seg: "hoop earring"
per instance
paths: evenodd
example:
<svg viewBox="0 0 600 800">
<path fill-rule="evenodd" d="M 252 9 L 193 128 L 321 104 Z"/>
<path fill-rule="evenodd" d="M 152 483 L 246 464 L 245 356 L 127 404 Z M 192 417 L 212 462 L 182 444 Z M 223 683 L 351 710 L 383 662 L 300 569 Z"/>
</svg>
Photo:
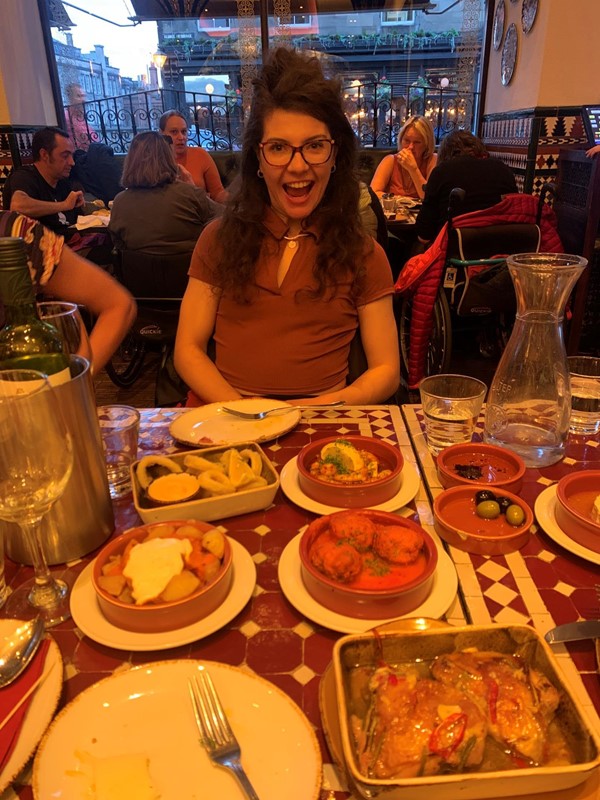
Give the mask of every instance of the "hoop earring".
<svg viewBox="0 0 600 800">
<path fill-rule="evenodd" d="M 260 168 L 257 171 L 257 175 L 260 179 L 264 178 L 264 174 Z"/>
<path fill-rule="evenodd" d="M 334 164 L 331 169 L 331 172 L 332 174 L 336 171 L 337 167 L 335 163 Z"/>
</svg>

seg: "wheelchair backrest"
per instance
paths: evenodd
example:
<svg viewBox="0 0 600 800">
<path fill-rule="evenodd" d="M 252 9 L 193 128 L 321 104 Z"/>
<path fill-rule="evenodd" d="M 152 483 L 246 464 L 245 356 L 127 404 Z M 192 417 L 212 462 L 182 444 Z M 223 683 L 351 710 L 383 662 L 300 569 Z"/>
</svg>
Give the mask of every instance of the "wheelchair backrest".
<svg viewBox="0 0 600 800">
<path fill-rule="evenodd" d="M 480 227 L 458 228 L 452 227 L 449 232 L 447 255 L 447 259 L 457 259 L 461 261 L 476 261 L 490 259 L 516 253 L 529 252 L 539 252 L 541 241 L 541 233 L 538 225 L 530 223 L 508 223 Z"/>
</svg>

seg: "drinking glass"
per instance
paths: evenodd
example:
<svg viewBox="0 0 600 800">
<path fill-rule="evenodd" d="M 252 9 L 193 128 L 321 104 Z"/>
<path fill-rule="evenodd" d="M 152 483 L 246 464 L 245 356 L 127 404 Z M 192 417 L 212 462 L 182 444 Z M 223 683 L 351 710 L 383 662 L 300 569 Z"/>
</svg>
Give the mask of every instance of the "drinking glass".
<svg viewBox="0 0 600 800">
<path fill-rule="evenodd" d="M 41 615 L 47 627 L 57 624 L 70 616 L 67 585 L 64 581 L 55 579 L 49 571 L 44 551 L 41 525 L 44 516 L 63 493 L 70 477 L 73 465 L 72 443 L 54 394 L 44 374 L 32 370 L 0 370 L 0 518 L 18 525 L 30 551 L 35 577 L 17 588 L 7 600 L 4 611 L 7 616 L 23 619 Z"/>
<path fill-rule="evenodd" d="M 426 439 L 430 451 L 436 456 L 444 448 L 460 443 L 466 443 L 471 441 L 476 420 L 481 410 L 487 389 L 484 383 L 472 377 L 458 374 L 439 374 L 424 378 L 419 385 L 419 389 L 426 427 Z"/>
<path fill-rule="evenodd" d="M 582 356 L 578 355 L 567 357 L 570 377 L 571 397 L 570 432 L 579 435 L 594 435 L 600 431 L 600 358 L 589 356 Z"/>
<path fill-rule="evenodd" d="M 58 331 L 64 343 L 64 348 L 67 353 L 81 356 L 91 363 L 92 359 L 92 353 L 88 335 L 77 305 L 73 303 L 58 301 L 45 301 L 37 304 L 38 312 L 41 319 L 53 325 Z"/>
</svg>

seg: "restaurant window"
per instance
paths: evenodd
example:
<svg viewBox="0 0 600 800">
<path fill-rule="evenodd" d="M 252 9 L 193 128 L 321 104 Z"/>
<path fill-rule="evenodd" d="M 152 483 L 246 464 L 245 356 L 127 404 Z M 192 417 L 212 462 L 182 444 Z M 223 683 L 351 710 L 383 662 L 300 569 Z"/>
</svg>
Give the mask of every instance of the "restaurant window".
<svg viewBox="0 0 600 800">
<path fill-rule="evenodd" d="M 383 13 L 381 21 L 382 25 L 405 25 L 414 23 L 414 11 L 410 10 L 411 11 L 388 11 Z"/>
<path fill-rule="evenodd" d="M 172 107 L 193 110 L 190 126 L 191 143 L 214 149 L 240 149 L 244 118 L 250 105 L 252 82 L 262 61 L 263 39 L 269 48 L 284 43 L 319 58 L 327 72 L 338 74 L 343 83 L 347 114 L 363 148 L 395 148 L 399 130 L 408 115 L 423 114 L 433 122 L 437 144 L 453 128 L 477 129 L 487 0 L 412 0 L 410 9 L 400 0 L 328 0 L 236 0 L 213 0 L 198 17 L 152 19 L 148 9 L 157 8 L 155 0 L 104 0 L 101 13 L 124 28 L 113 27 L 68 7 L 73 26 L 68 29 L 51 28 L 64 102 L 66 85 L 78 81 L 84 86 L 104 139 L 124 153 L 135 131 L 154 126 L 163 109 Z M 77 0 L 80 7 L 98 16 L 98 0 Z M 135 67 L 128 66 L 133 51 L 144 51 L 147 61 Z M 109 68 L 118 75 L 118 94 L 107 77 Z M 182 8 L 182 3 L 161 3 L 161 7 Z M 94 85 L 90 81 L 89 61 L 93 61 Z M 153 43 L 138 47 L 136 40 L 147 42 L 150 33 Z M 124 29 L 127 37 L 122 45 L 117 42 Z M 189 2 L 185 7 L 202 7 L 201 3 Z M 203 84 L 193 79 L 196 75 L 207 79 Z M 131 18 L 145 21 L 132 27 Z M 83 37 L 92 28 L 93 39 Z M 153 65 L 154 53 L 160 59 Z"/>
<path fill-rule="evenodd" d="M 203 17 L 202 20 L 202 29 L 210 29 L 214 30 L 225 29 L 229 29 L 233 27 L 231 23 L 232 22 L 230 18 L 209 18 L 207 19 Z"/>
</svg>

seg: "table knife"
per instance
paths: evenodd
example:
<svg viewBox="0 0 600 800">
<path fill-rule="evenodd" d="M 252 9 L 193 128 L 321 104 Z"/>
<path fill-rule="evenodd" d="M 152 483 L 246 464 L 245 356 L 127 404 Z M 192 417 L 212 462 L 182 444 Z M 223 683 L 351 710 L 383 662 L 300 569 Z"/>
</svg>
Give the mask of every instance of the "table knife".
<svg viewBox="0 0 600 800">
<path fill-rule="evenodd" d="M 554 643 L 574 641 L 586 639 L 600 639 L 600 620 L 591 620 L 587 621 L 579 621 L 560 625 L 548 631 L 545 635 L 546 641 L 551 644 Z"/>
</svg>

